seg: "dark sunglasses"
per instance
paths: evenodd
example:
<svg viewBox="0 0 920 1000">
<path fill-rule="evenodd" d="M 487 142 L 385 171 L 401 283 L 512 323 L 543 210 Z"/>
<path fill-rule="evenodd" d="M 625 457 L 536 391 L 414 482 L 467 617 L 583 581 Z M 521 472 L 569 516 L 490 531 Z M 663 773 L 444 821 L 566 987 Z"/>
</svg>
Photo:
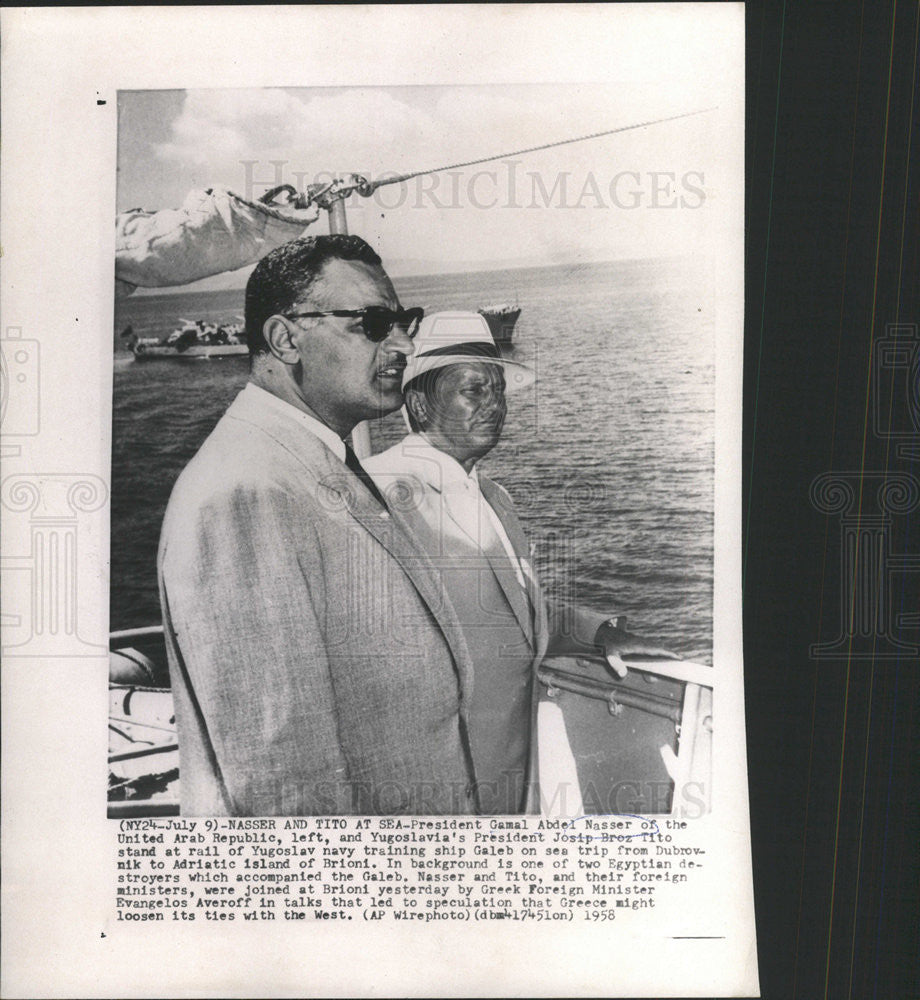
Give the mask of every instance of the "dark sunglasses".
<svg viewBox="0 0 920 1000">
<path fill-rule="evenodd" d="M 424 308 L 418 307 L 395 311 L 383 306 L 369 306 L 362 309 L 346 309 L 290 314 L 285 314 L 288 319 L 329 317 L 327 316 L 361 318 L 364 335 L 372 342 L 380 343 L 387 337 L 395 326 L 399 326 L 410 339 L 415 337 L 424 314 Z"/>
</svg>

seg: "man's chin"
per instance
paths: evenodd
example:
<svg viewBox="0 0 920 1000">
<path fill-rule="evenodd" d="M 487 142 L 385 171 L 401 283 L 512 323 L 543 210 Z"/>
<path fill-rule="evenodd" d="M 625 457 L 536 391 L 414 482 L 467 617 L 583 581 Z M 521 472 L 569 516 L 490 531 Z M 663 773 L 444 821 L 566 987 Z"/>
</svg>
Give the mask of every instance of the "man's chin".
<svg viewBox="0 0 920 1000">
<path fill-rule="evenodd" d="M 501 427 L 488 426 L 476 429 L 473 433 L 473 436 L 477 441 L 488 442 L 493 446 L 500 440 L 501 434 Z"/>
<path fill-rule="evenodd" d="M 469 434 L 467 440 L 471 449 L 479 453 L 480 458 L 493 449 L 498 444 L 502 432 L 489 429 L 482 429 Z"/>
<path fill-rule="evenodd" d="M 389 389 L 385 387 L 381 387 L 376 394 L 376 398 L 372 415 L 368 415 L 365 419 L 371 419 L 388 415 L 399 409 L 403 404 L 403 397 L 399 388 Z"/>
</svg>

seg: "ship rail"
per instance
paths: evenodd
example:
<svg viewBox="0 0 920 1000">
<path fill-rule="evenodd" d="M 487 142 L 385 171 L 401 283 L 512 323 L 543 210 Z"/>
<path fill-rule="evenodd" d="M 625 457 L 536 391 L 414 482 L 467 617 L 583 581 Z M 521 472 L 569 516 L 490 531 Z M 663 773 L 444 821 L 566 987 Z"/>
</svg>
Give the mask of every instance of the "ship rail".
<svg viewBox="0 0 920 1000">
<path fill-rule="evenodd" d="M 687 660 L 628 659 L 629 673 L 626 678 L 613 678 L 602 656 L 548 656 L 538 668 L 537 678 L 549 702 L 559 705 L 573 698 L 604 705 L 610 722 L 622 721 L 625 729 L 644 717 L 672 727 L 674 748 L 662 743 L 659 751 L 675 791 L 665 812 L 677 816 L 686 803 L 676 791 L 688 787 L 697 789 L 702 812 L 709 811 L 714 670 L 711 666 Z M 169 696 L 163 626 L 159 625 L 112 631 L 108 646 L 123 668 L 139 670 L 134 680 L 110 680 L 110 691 L 120 711 L 130 706 L 132 697 L 147 695 Z M 171 797 L 109 800 L 108 811 L 109 818 L 162 817 L 179 815 L 176 778 Z M 109 754 L 109 765 L 146 758 L 152 762 L 159 756 L 177 752 L 176 732 L 163 728 L 161 743 L 152 747 L 142 740 L 136 748 L 119 747 Z M 124 737 L 124 719 L 110 719 L 110 727 Z"/>
</svg>

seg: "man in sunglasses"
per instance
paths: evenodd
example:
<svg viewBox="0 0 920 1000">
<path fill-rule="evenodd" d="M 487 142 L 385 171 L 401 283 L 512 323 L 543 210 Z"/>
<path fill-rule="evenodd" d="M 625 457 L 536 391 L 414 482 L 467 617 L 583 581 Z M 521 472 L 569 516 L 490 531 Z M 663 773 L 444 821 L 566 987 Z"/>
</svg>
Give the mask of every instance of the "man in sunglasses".
<svg viewBox="0 0 920 1000">
<path fill-rule="evenodd" d="M 394 411 L 402 403 L 401 382 L 422 310 L 403 310 L 376 253 L 356 236 L 324 236 L 294 240 L 261 259 L 246 287 L 246 329 L 251 357 L 251 379 L 178 479 L 164 519 L 158 562 L 164 624 L 180 745 L 181 808 L 184 815 L 423 814 L 475 812 L 473 768 L 467 743 L 465 690 L 472 669 L 467 647 L 429 560 L 404 531 L 344 440 L 357 423 Z"/>
</svg>

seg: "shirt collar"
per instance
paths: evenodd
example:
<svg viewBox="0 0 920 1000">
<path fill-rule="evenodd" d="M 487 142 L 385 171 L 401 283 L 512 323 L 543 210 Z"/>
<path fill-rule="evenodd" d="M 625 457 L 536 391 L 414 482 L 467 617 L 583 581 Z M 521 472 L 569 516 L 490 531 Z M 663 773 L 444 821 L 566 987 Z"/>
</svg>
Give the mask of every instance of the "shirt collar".
<svg viewBox="0 0 920 1000">
<path fill-rule="evenodd" d="M 478 489 L 479 481 L 476 464 L 468 474 L 461 464 L 451 456 L 436 447 L 425 437 L 424 433 L 410 433 L 404 440 L 403 445 L 407 453 L 415 455 L 424 456 L 426 460 L 436 462 L 440 469 L 442 485 L 465 483 L 472 482 Z"/>
<path fill-rule="evenodd" d="M 324 443 L 341 461 L 345 461 L 345 443 L 333 430 L 316 418 L 252 382 L 247 382 L 243 391 L 259 401 L 260 405 L 267 407 L 284 418 L 296 421 Z"/>
</svg>

